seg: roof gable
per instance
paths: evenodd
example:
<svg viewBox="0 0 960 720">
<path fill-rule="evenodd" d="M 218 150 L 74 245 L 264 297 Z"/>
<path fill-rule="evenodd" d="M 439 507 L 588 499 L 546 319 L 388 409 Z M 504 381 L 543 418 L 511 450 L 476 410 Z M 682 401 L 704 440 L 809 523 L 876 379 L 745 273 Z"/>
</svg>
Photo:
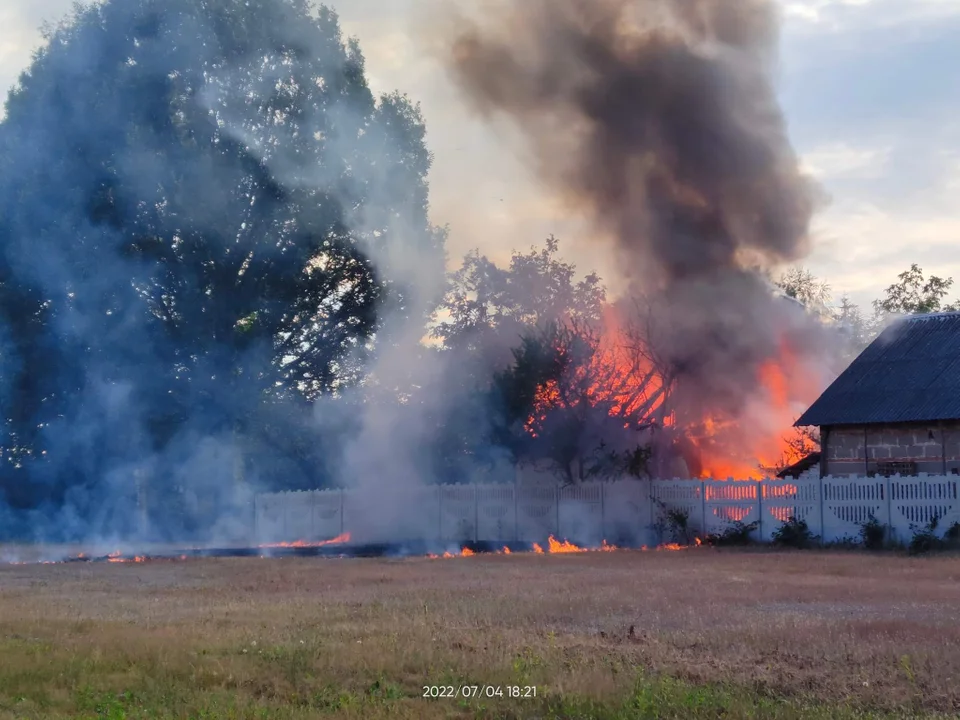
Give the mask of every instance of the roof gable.
<svg viewBox="0 0 960 720">
<path fill-rule="evenodd" d="M 952 312 L 913 316 L 897 321 L 881 333 L 826 390 L 796 422 L 795 426 L 915 422 L 960 419 L 960 313 Z"/>
</svg>

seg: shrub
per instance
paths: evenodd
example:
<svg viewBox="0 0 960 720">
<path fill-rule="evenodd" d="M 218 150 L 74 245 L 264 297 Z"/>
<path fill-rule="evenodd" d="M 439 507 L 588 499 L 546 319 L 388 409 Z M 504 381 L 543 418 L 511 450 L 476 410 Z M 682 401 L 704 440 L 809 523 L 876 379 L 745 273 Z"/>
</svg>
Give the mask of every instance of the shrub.
<svg viewBox="0 0 960 720">
<path fill-rule="evenodd" d="M 661 500 L 653 499 L 659 507 L 661 513 L 657 528 L 662 537 L 668 533 L 670 538 L 662 538 L 681 544 L 691 544 L 694 534 L 689 524 L 689 513 L 686 509 L 669 508 Z"/>
<path fill-rule="evenodd" d="M 815 544 L 818 540 L 818 536 L 812 534 L 806 522 L 791 515 L 773 534 L 772 539 L 774 545 L 784 547 L 790 547 L 802 549 L 808 548 Z"/>
<path fill-rule="evenodd" d="M 960 522 L 954 522 L 947 530 L 944 536 L 945 540 L 952 545 L 960 544 Z"/>
<path fill-rule="evenodd" d="M 909 554 L 914 555 L 923 554 L 938 549 L 942 547 L 943 541 L 937 536 L 936 531 L 938 524 L 938 518 L 935 514 L 928 523 L 919 529 L 916 529 L 908 547 Z M 916 526 L 911 526 L 912 529 Z"/>
<path fill-rule="evenodd" d="M 754 542 L 750 534 L 757 529 L 758 525 L 756 521 L 746 524 L 741 521 L 733 521 L 725 528 L 721 532 L 708 535 L 706 539 L 708 544 L 720 547 L 727 546 L 744 546 L 752 544 Z"/>
<path fill-rule="evenodd" d="M 880 550 L 885 546 L 887 535 L 887 526 L 877 520 L 875 516 L 871 513 L 868 520 L 861 525 L 860 534 L 861 542 L 864 547 L 869 550 Z"/>
<path fill-rule="evenodd" d="M 932 551 L 954 549 L 960 548 L 960 522 L 955 522 L 947 529 L 942 538 L 937 533 L 940 518 L 935 514 L 926 525 L 915 531 L 908 547 L 909 554 L 916 555 L 927 553 Z"/>
</svg>

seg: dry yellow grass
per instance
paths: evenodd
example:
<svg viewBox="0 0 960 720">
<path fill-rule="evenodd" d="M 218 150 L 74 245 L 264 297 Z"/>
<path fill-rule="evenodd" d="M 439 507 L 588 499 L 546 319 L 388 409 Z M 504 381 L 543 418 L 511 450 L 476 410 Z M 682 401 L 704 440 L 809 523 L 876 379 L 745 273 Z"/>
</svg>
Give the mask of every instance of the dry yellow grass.
<svg viewBox="0 0 960 720">
<path fill-rule="evenodd" d="M 960 704 L 960 558 L 914 558 L 834 552 L 776 553 L 700 549 L 680 552 L 486 556 L 440 560 L 235 559 L 112 565 L 84 564 L 0 567 L 0 717 L 272 717 L 611 717 L 741 717 L 825 717 L 957 713 Z M 422 685 L 536 686 L 537 699 L 422 699 Z"/>
</svg>

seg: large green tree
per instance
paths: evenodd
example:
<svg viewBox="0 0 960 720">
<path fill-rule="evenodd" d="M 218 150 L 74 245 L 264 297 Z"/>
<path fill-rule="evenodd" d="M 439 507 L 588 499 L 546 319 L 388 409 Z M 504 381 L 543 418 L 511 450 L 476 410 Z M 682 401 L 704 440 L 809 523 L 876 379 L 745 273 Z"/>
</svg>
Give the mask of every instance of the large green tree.
<svg viewBox="0 0 960 720">
<path fill-rule="evenodd" d="M 0 346 L 3 360 L 7 456 L 44 458 L 19 464 L 30 471 L 6 476 L 8 495 L 32 495 L 44 479 L 62 495 L 73 487 L 94 488 L 116 468 L 155 455 L 168 464 L 184 464 L 197 437 L 239 436 L 303 458 L 303 441 L 284 448 L 290 433 L 277 431 L 277 402 L 303 402 L 357 381 L 388 315 L 396 322 L 424 322 L 431 308 L 413 300 L 416 284 L 409 273 L 393 273 L 395 257 L 417 257 L 421 274 L 443 273 L 443 235 L 427 222 L 429 161 L 419 109 L 397 93 L 376 98 L 366 82 L 359 44 L 344 40 L 334 11 L 299 0 L 108 0 L 77 7 L 72 16 L 53 29 L 7 101 L 7 116 L 0 125 Z"/>
<path fill-rule="evenodd" d="M 440 367 L 456 369 L 442 374 L 442 389 L 435 385 L 415 395 L 413 400 L 431 406 L 429 395 L 438 391 L 448 400 L 440 405 L 433 403 L 427 415 L 433 427 L 438 476 L 447 479 L 469 477 L 475 468 L 498 468 L 516 461 L 519 447 L 510 441 L 513 407 L 518 399 L 495 384 L 496 375 L 514 365 L 514 351 L 524 342 L 523 338 L 555 323 L 573 319 L 596 322 L 602 314 L 606 293 L 597 274 L 578 275 L 576 267 L 559 256 L 559 241 L 551 236 L 541 245 L 524 252 L 514 250 L 508 263 L 499 264 L 477 251 L 466 254 L 460 268 L 450 274 L 443 299 L 437 309 L 432 334 L 439 347 Z"/>
<path fill-rule="evenodd" d="M 914 263 L 909 269 L 899 274 L 896 282 L 887 287 L 883 298 L 873 301 L 875 312 L 879 315 L 898 315 L 931 313 L 935 312 L 960 310 L 960 301 L 948 304 L 944 301 L 954 283 L 953 279 L 932 275 L 927 278 L 918 264 Z"/>
</svg>

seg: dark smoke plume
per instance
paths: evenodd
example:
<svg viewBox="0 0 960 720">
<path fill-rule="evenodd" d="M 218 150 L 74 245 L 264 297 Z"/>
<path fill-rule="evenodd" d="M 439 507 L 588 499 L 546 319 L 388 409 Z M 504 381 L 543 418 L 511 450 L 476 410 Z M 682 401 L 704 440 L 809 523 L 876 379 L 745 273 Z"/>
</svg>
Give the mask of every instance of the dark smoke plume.
<svg viewBox="0 0 960 720">
<path fill-rule="evenodd" d="M 799 171 L 770 77 L 778 38 L 778 19 L 774 0 L 514 0 L 479 19 L 462 19 L 450 59 L 453 75 L 472 101 L 486 114 L 506 116 L 523 132 L 546 184 L 592 219 L 599 234 L 612 239 L 618 265 L 632 290 L 652 300 L 656 342 L 683 390 L 709 406 L 733 408 L 752 391 L 760 364 L 779 353 L 782 332 L 795 333 L 791 345 L 806 345 L 814 328 L 775 300 L 757 268 L 770 268 L 805 255 L 808 227 L 815 203 L 814 187 Z"/>
</svg>

